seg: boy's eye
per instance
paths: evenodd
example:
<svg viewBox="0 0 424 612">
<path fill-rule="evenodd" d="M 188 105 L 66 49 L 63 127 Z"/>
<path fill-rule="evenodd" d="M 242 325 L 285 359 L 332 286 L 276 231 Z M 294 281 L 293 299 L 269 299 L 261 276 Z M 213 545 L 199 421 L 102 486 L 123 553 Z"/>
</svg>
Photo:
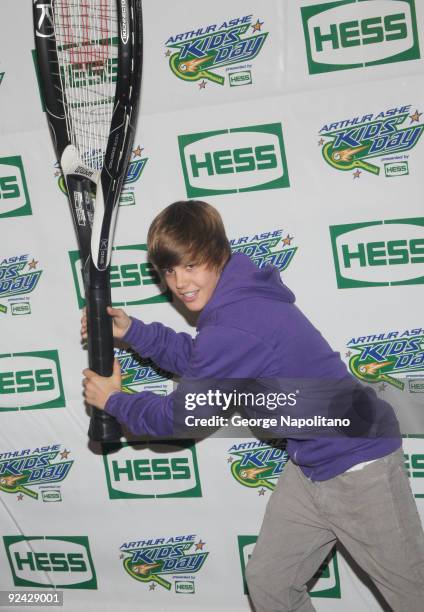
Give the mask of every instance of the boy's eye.
<svg viewBox="0 0 424 612">
<path fill-rule="evenodd" d="M 195 267 L 195 265 L 197 264 L 194 263 L 186 265 L 186 269 L 191 270 Z"/>
<path fill-rule="evenodd" d="M 174 269 L 172 268 L 165 268 L 163 271 L 165 275 L 172 275 L 174 271 Z"/>
</svg>

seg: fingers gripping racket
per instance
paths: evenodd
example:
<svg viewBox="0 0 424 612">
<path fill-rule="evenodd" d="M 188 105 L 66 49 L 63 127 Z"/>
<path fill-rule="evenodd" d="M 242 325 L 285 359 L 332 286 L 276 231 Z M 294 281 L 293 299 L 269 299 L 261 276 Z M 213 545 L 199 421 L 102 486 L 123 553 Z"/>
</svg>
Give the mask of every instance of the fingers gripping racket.
<svg viewBox="0 0 424 612">
<path fill-rule="evenodd" d="M 111 376 L 113 369 L 113 347 L 112 322 L 105 308 L 111 304 L 109 273 L 112 244 L 120 192 L 126 173 L 133 140 L 141 80 L 142 42 L 141 0 L 33 0 L 35 39 L 41 87 L 54 146 L 65 178 L 70 206 L 80 249 L 87 305 L 89 367 L 102 376 Z M 95 441 L 111 441 L 119 439 L 122 434 L 120 424 L 105 412 L 93 408 L 88 435 Z"/>
</svg>

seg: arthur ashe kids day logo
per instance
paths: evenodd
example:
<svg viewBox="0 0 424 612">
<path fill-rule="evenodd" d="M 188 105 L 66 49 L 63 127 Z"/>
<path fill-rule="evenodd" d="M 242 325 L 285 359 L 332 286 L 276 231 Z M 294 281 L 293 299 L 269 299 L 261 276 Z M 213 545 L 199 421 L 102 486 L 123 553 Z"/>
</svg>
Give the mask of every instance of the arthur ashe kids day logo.
<svg viewBox="0 0 424 612">
<path fill-rule="evenodd" d="M 318 570 L 309 583 L 311 585 L 308 592 L 311 597 L 316 597 L 341 599 L 341 589 L 337 555 L 335 549 Z M 245 594 L 248 595 L 248 590 L 245 573 L 247 564 L 252 554 L 257 540 L 257 536 L 249 535 L 239 535 L 238 542 L 241 570 L 243 582 L 243 589 Z"/>
<path fill-rule="evenodd" d="M 248 488 L 259 489 L 258 494 L 263 496 L 266 490 L 274 490 L 278 479 L 284 468 L 288 459 L 288 454 L 285 448 L 285 443 L 280 440 L 266 443 L 262 441 L 253 440 L 237 443 L 231 446 L 228 451 L 229 456 L 227 461 L 230 466 L 232 476 L 238 483 Z"/>
<path fill-rule="evenodd" d="M 390 178 L 409 174 L 409 155 L 404 154 L 416 146 L 422 135 L 424 128 L 424 123 L 420 123 L 423 113 L 409 104 L 398 108 L 394 108 L 374 114 L 361 115 L 324 125 L 319 131 L 323 158 L 333 168 L 343 171 L 354 171 L 353 177 L 358 179 L 363 171 L 377 176 L 384 167 L 384 175 Z"/>
<path fill-rule="evenodd" d="M 281 123 L 266 124 L 182 135 L 178 137 L 180 154 L 187 195 L 190 198 L 224 194 L 282 188 L 290 186 L 282 129 Z"/>
<path fill-rule="evenodd" d="M 424 284 L 424 218 L 412 218 L 375 221 L 369 221 L 330 227 L 331 240 L 338 287 L 342 289 L 351 288 L 420 284 Z"/>
<path fill-rule="evenodd" d="M 152 265 L 147 259 L 147 246 L 143 244 L 113 247 L 110 274 L 113 307 L 159 303 L 169 301 L 169 294 L 159 287 L 160 280 Z M 79 309 L 85 305 L 84 290 L 84 284 L 82 275 L 80 255 L 79 251 L 71 251 L 69 254 Z"/>
<path fill-rule="evenodd" d="M 8 258 L 0 259 L 0 313 L 4 313 L 8 312 L 8 305 L 5 304 L 6 298 L 12 315 L 23 315 L 32 313 L 28 295 L 32 293 L 36 287 L 42 274 L 42 270 L 38 269 L 39 262 L 33 257 L 27 254 L 13 256 Z"/>
<path fill-rule="evenodd" d="M 0 355 L 0 412 L 10 411 L 65 407 L 65 401 L 58 352 L 55 350 Z"/>
<path fill-rule="evenodd" d="M 123 543 L 120 548 L 125 571 L 134 579 L 144 583 L 149 583 L 149 590 L 154 590 L 158 585 L 169 591 L 174 587 L 175 592 L 181 594 L 193 594 L 195 590 L 196 575 L 202 568 L 209 554 L 205 549 L 206 543 L 198 536 L 191 534 L 171 537 L 143 540 Z"/>
<path fill-rule="evenodd" d="M 401 331 L 393 331 L 352 338 L 347 344 L 348 349 L 346 356 L 349 360 L 349 369 L 358 379 L 370 383 L 386 383 L 402 391 L 406 386 L 408 391 L 412 393 L 424 393 L 424 328 L 415 328 Z"/>
<path fill-rule="evenodd" d="M 13 578 L 13 585 L 20 587 L 69 588 L 76 589 L 97 589 L 96 573 L 92 559 L 88 538 L 84 536 L 32 536 L 15 535 L 2 537 Z"/>
<path fill-rule="evenodd" d="M 173 390 L 172 374 L 163 370 L 154 364 L 152 360 L 143 358 L 135 352 L 122 349 L 114 348 L 115 356 L 119 360 L 122 377 L 122 391 L 133 394 L 145 390 L 151 391 L 159 395 L 167 395 Z"/>
<path fill-rule="evenodd" d="M 269 33 L 262 31 L 264 22 L 257 18 L 254 24 L 253 14 L 226 21 L 205 26 L 169 37 L 165 44 L 167 48 L 164 58 L 169 58 L 169 66 L 174 75 L 185 81 L 192 82 L 202 80 L 199 84 L 199 89 L 204 89 L 208 81 L 221 85 L 225 84 L 225 71 L 228 71 L 228 79 L 230 86 L 248 85 L 252 83 L 251 62 L 259 54 Z"/>
<path fill-rule="evenodd" d="M 63 482 L 68 475 L 74 460 L 67 460 L 70 453 L 63 445 L 57 444 L 34 448 L 0 453 L 0 493 L 16 494 L 18 500 L 21 501 L 26 498 L 41 500 L 45 502 L 58 502 L 62 501 L 59 483 Z"/>
<path fill-rule="evenodd" d="M 289 266 L 296 252 L 298 247 L 292 246 L 291 244 L 294 238 L 288 232 L 284 238 L 283 230 L 276 230 L 269 232 L 265 232 L 251 236 L 246 236 L 229 240 L 233 253 L 242 253 L 248 255 L 253 262 L 260 268 L 269 264 L 277 267 L 282 272 Z"/>
<path fill-rule="evenodd" d="M 0 157 L 0 218 L 16 216 L 32 215 L 32 210 L 27 185 L 24 168 L 21 156 Z"/>
<path fill-rule="evenodd" d="M 419 59 L 420 55 L 414 0 L 338 0 L 330 2 L 302 7 L 301 9 L 309 73 L 314 74 L 332 71 L 372 66 L 388 63 Z"/>
<path fill-rule="evenodd" d="M 178 498 L 201 497 L 202 493 L 195 447 L 193 443 L 185 441 L 180 443 L 163 443 L 157 442 L 124 444 L 118 456 L 110 453 L 104 452 L 104 464 L 109 494 L 110 499 L 163 498 Z"/>
</svg>

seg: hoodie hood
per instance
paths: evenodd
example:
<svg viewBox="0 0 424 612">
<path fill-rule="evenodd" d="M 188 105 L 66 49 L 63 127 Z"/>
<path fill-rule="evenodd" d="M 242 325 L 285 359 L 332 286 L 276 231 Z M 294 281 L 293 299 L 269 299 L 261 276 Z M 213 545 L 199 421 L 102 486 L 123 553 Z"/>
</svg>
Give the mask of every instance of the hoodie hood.
<svg viewBox="0 0 424 612">
<path fill-rule="evenodd" d="M 259 268 L 252 262 L 248 256 L 240 253 L 234 253 L 227 263 L 222 272 L 214 292 L 211 298 L 199 316 L 198 323 L 198 328 L 213 311 L 227 305 L 248 299 L 257 297 L 291 303 L 295 301 L 294 293 L 281 281 L 279 270 L 271 265 L 267 265 L 263 268 Z"/>
</svg>

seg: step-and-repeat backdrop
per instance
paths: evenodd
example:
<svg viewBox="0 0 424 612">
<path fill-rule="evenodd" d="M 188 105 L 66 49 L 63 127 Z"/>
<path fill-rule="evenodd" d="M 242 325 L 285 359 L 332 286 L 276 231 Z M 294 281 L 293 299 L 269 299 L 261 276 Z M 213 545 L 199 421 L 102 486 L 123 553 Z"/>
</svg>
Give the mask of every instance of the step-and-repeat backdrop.
<svg viewBox="0 0 424 612">
<path fill-rule="evenodd" d="M 234 251 L 247 253 L 258 266 L 277 265 L 286 284 L 296 292 L 297 303 L 341 354 L 353 375 L 373 385 L 380 395 L 415 416 L 404 440 L 405 464 L 420 513 L 424 516 L 424 441 L 418 415 L 424 399 L 424 322 L 422 314 L 424 271 L 424 76 L 424 4 L 417 0 L 237 0 L 212 2 L 144 0 L 144 79 L 138 128 L 121 200 L 111 272 L 113 303 L 147 322 L 158 321 L 194 334 L 194 327 L 161 290 L 146 257 L 146 235 L 151 220 L 166 205 L 180 198 L 204 199 L 217 207 L 223 216 Z M 2 0 L 0 75 L 0 318 L 1 340 L 0 369 L 0 580 L 2 589 L 63 589 L 66 610 L 143 610 L 249 611 L 243 570 L 254 546 L 266 504 L 288 459 L 284 448 L 243 435 L 234 439 L 215 437 L 196 442 L 126 440 L 118 451 L 87 445 L 88 415 L 83 402 L 81 380 L 88 356 L 79 339 L 80 311 L 84 302 L 79 256 L 60 169 L 51 142 L 35 73 L 31 1 Z M 310 592 L 318 611 L 381 610 L 379 601 L 338 550 L 311 581 Z M 127 392 L 170 393 L 174 382 L 151 362 L 123 347 L 116 349 Z"/>
</svg>

